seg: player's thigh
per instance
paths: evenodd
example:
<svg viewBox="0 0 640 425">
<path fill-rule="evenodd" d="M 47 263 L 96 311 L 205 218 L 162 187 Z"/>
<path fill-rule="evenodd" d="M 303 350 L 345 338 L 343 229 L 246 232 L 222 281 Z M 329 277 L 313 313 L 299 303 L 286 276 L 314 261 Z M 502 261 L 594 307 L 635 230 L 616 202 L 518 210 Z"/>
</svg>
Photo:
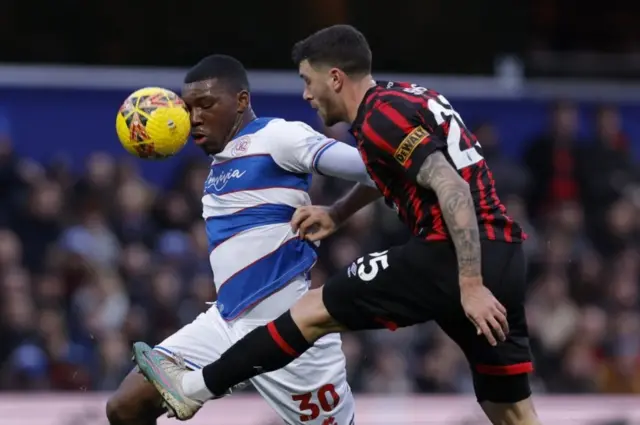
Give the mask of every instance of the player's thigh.
<svg viewBox="0 0 640 425">
<path fill-rule="evenodd" d="M 341 424 L 349 425 L 353 422 L 355 410 L 354 399 L 346 378 L 345 359 L 341 347 L 340 335 L 330 334 L 319 339 L 312 348 L 283 369 L 261 375 L 252 379 L 254 386 L 286 423 L 293 424 L 306 423 L 314 425 Z"/>
<path fill-rule="evenodd" d="M 199 369 L 217 360 L 232 344 L 233 339 L 228 325 L 221 316 L 215 304 L 205 312 L 199 315 L 196 319 L 179 330 L 153 348 L 174 359 L 181 358 L 190 369 Z"/>
<path fill-rule="evenodd" d="M 528 398 L 531 394 L 528 375 L 533 369 L 524 305 L 525 280 L 525 270 L 524 255 L 520 246 L 501 243 L 490 243 L 483 250 L 483 281 L 506 308 L 509 331 L 506 340 L 493 348 L 483 335 L 478 336 L 475 328 L 465 316 L 459 304 L 440 316 L 436 320 L 443 330 L 460 346 L 468 360 L 472 371 L 476 396 L 479 402 L 516 403 Z"/>
<path fill-rule="evenodd" d="M 323 303 L 329 314 L 338 322 L 351 330 L 357 330 L 404 327 L 430 320 L 433 316 L 438 304 L 439 296 L 438 284 L 432 280 L 429 272 L 419 273 L 407 260 L 409 246 L 392 247 L 387 251 L 371 253 L 358 259 L 343 271 L 332 276 L 323 287 Z"/>
</svg>

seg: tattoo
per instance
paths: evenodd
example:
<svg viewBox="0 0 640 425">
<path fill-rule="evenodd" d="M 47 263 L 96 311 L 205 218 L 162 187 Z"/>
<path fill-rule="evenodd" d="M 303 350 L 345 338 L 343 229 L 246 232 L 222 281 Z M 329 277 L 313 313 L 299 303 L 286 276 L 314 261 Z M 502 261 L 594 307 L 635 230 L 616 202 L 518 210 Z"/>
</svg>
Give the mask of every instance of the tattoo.
<svg viewBox="0 0 640 425">
<path fill-rule="evenodd" d="M 481 275 L 481 252 L 478 222 L 472 197 L 468 185 L 446 159 L 443 153 L 435 152 L 426 159 L 419 170 L 417 181 L 421 186 L 431 189 L 436 193 L 445 222 L 457 253 L 459 272 L 461 276 L 475 277 Z"/>
</svg>

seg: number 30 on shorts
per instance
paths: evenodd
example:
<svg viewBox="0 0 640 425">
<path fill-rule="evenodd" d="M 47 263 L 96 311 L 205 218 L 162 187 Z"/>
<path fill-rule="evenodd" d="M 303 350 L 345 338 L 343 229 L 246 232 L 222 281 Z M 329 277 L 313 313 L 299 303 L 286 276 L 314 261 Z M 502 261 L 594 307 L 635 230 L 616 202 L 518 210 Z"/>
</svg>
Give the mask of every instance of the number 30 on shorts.
<svg viewBox="0 0 640 425">
<path fill-rule="evenodd" d="M 315 393 L 308 393 L 293 395 L 292 399 L 299 403 L 299 407 L 301 412 L 300 421 L 304 422 L 314 420 L 320 416 L 321 412 L 330 412 L 339 404 L 340 398 L 333 384 L 325 384 L 318 389 Z"/>
<path fill-rule="evenodd" d="M 368 256 L 358 258 L 348 269 L 348 277 L 356 276 L 366 282 L 373 280 L 381 270 L 385 270 L 389 267 L 388 256 L 387 257 L 388 250 L 380 252 L 375 252 L 368 254 Z M 367 262 L 366 259 L 367 257 L 370 257 Z"/>
</svg>

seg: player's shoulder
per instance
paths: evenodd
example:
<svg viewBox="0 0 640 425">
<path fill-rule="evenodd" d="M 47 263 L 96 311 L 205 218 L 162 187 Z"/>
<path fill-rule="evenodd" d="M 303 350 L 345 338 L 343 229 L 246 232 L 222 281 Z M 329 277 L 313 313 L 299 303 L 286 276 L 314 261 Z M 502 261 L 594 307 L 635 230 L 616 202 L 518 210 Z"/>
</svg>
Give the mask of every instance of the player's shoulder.
<svg viewBox="0 0 640 425">
<path fill-rule="evenodd" d="M 270 124 L 263 129 L 270 134 L 275 135 L 288 135 L 292 134 L 296 136 L 300 134 L 318 134 L 312 127 L 305 123 L 301 121 L 292 121 L 281 118 L 272 118 L 269 123 Z"/>
<path fill-rule="evenodd" d="M 426 94 L 428 90 L 410 83 L 386 82 L 378 82 L 376 86 L 365 96 L 364 103 L 358 114 L 357 123 L 368 124 L 372 126 L 390 125 L 392 126 L 398 123 L 398 117 L 404 117 L 410 119 L 424 115 L 424 111 L 428 108 L 428 98 Z"/>
<path fill-rule="evenodd" d="M 416 120 L 420 121 L 431 120 L 433 104 L 439 102 L 442 97 L 440 93 L 432 89 L 424 87 L 414 83 L 402 82 L 378 82 L 376 88 L 369 94 L 365 100 L 366 104 L 362 115 L 365 121 L 399 122 L 394 117 L 402 116 L 410 120 Z"/>
<path fill-rule="evenodd" d="M 269 127 L 265 127 L 264 135 L 268 137 L 273 145 L 284 147 L 310 141 L 325 139 L 325 136 L 315 130 L 309 125 L 301 121 L 291 121 L 283 119 L 275 119 L 270 122 Z"/>
<path fill-rule="evenodd" d="M 247 124 L 238 134 L 238 136 L 248 136 L 255 139 L 260 138 L 269 138 L 290 131 L 292 128 L 291 122 L 279 117 L 259 117 Z"/>
<path fill-rule="evenodd" d="M 366 102 L 372 105 L 375 104 L 382 106 L 386 104 L 397 105 L 409 104 L 418 106 L 423 105 L 430 99 L 437 98 L 440 94 L 436 91 L 430 88 L 424 87 L 414 83 L 404 82 L 379 82 L 373 94 Z"/>
</svg>

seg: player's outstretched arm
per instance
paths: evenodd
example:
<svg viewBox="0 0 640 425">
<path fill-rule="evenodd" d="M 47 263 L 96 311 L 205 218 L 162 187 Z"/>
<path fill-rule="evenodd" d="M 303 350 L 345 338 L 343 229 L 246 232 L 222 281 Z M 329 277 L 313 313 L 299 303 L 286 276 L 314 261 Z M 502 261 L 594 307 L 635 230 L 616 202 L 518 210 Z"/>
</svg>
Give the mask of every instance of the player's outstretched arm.
<svg viewBox="0 0 640 425">
<path fill-rule="evenodd" d="M 357 183 L 348 194 L 329 207 L 323 206 L 306 206 L 298 208 L 294 214 L 291 221 L 292 228 L 294 232 L 299 232 L 300 238 L 306 239 L 312 242 L 319 241 L 333 234 L 340 226 L 346 220 L 362 208 L 377 199 L 381 197 L 380 192 L 376 189 L 365 184 Z"/>
<path fill-rule="evenodd" d="M 274 161 L 285 170 L 296 173 L 315 173 L 372 186 L 376 186 L 368 175 L 365 165 L 357 149 L 345 143 L 327 137 L 301 122 L 291 122 L 280 120 L 270 127 L 272 138 L 270 145 L 270 154 Z"/>
<path fill-rule="evenodd" d="M 478 334 L 484 334 L 491 345 L 497 345 L 496 337 L 503 342 L 508 328 L 506 317 L 506 310 L 483 284 L 482 277 L 481 249 L 478 224 L 473 200 L 468 185 L 454 169 L 447 160 L 442 152 L 436 151 L 427 157 L 420 168 L 417 175 L 417 182 L 423 187 L 432 189 L 436 193 L 448 231 L 456 249 L 460 279 L 461 302 L 467 316 L 477 328 Z"/>
<path fill-rule="evenodd" d="M 344 196 L 336 201 L 330 208 L 331 213 L 332 215 L 339 225 L 341 224 L 365 206 L 380 198 L 382 195 L 378 189 L 368 184 L 358 183 Z"/>
<path fill-rule="evenodd" d="M 317 153 L 313 162 L 313 171 L 326 176 L 336 177 L 345 180 L 356 182 L 371 187 L 375 187 L 375 183 L 370 178 L 368 174 L 364 163 L 357 149 L 345 143 L 328 139 L 330 141 L 325 148 Z"/>
</svg>

